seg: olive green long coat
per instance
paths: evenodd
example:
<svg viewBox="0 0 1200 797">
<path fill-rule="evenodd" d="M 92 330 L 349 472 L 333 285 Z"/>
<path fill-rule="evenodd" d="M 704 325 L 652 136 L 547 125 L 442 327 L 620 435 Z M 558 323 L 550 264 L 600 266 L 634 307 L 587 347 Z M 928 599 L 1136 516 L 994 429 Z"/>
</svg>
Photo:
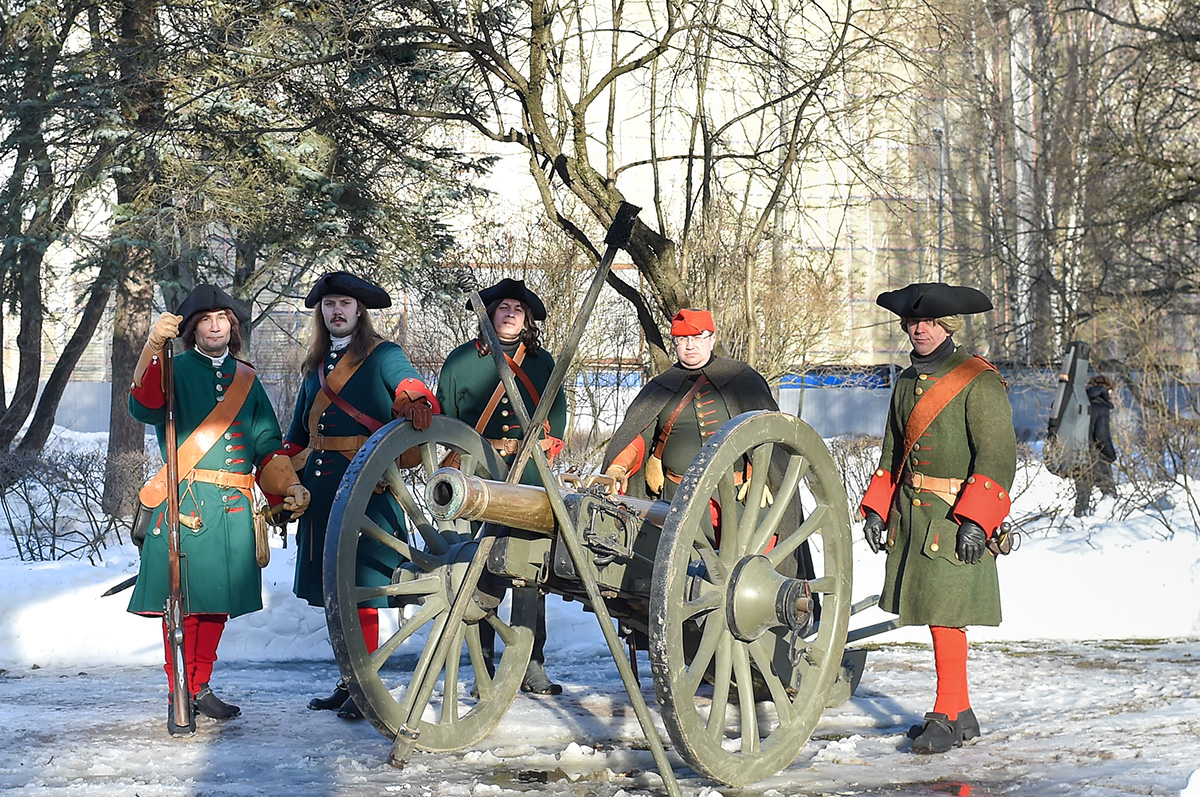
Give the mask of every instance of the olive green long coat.
<svg viewBox="0 0 1200 797">
<path fill-rule="evenodd" d="M 180 514 L 199 518 L 198 528 L 180 527 L 185 612 L 192 613 L 220 613 L 234 617 L 262 609 L 262 576 L 256 561 L 252 505 L 239 490 L 200 482 L 180 485 Z M 225 434 L 202 458 L 197 468 L 249 474 L 271 454 L 282 450 L 280 425 L 265 391 L 256 376 L 244 404 Z M 177 442 L 181 445 L 214 408 L 232 382 L 236 360 L 228 356 L 220 366 L 214 366 L 211 359 L 192 350 L 174 356 Z M 139 571 L 127 611 L 140 614 L 162 614 L 168 590 L 168 537 L 164 502 L 156 508 L 142 549 Z M 143 387 L 132 391 L 128 409 L 135 420 L 155 426 L 161 451 L 165 457 L 165 416 L 161 392 L 148 389 L 160 383 L 160 369 L 156 362 L 143 378 Z"/>
<path fill-rule="evenodd" d="M 898 483 L 887 515 L 888 529 L 886 575 L 879 604 L 884 610 L 898 614 L 900 623 L 963 627 L 970 625 L 998 625 L 1002 620 L 997 565 L 992 553 L 986 552 L 978 564 L 966 565 L 956 555 L 958 519 L 972 519 L 991 532 L 1000 521 L 992 507 L 1002 505 L 1007 512 L 1007 494 L 1015 475 L 1016 444 L 1011 408 L 1000 376 L 990 369 L 975 378 L 937 415 L 906 462 L 901 461 L 906 422 L 922 392 L 970 357 L 959 347 L 935 374 L 920 378 L 913 367 L 902 372 L 893 391 L 879 468 Z M 906 470 L 937 478 L 954 478 L 966 482 L 954 506 L 928 491 L 919 492 L 899 477 Z M 990 501 L 997 494 L 1004 500 Z"/>
</svg>

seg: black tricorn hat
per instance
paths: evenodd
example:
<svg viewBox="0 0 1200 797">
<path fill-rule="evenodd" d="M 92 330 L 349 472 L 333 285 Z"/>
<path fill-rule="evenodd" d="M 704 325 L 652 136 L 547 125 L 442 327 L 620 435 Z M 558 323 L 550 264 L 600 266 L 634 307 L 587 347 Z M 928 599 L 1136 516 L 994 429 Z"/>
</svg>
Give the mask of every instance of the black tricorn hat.
<svg viewBox="0 0 1200 797">
<path fill-rule="evenodd" d="M 344 271 L 338 271 L 325 274 L 316 281 L 305 300 L 305 307 L 314 308 L 326 295 L 340 295 L 349 296 L 359 301 L 364 308 L 375 309 L 390 307 L 392 302 L 387 292 L 379 286 Z"/>
<path fill-rule="evenodd" d="M 938 282 L 934 283 L 914 283 L 900 289 L 880 294 L 876 301 L 878 305 L 903 318 L 938 318 L 955 315 L 980 313 L 993 309 L 993 305 L 986 295 L 977 289 Z"/>
<path fill-rule="evenodd" d="M 231 310 L 241 323 L 248 323 L 250 319 L 250 313 L 246 307 L 220 288 L 209 284 L 202 284 L 196 286 L 182 302 L 175 312 L 186 320 L 196 313 L 225 309 Z"/>
<path fill-rule="evenodd" d="M 495 301 L 506 298 L 517 299 L 529 307 L 535 321 L 543 321 L 546 317 L 546 309 L 544 303 L 534 292 L 527 288 L 523 280 L 505 278 L 494 285 L 480 291 L 480 296 L 485 306 L 491 305 Z M 466 304 L 467 309 L 473 309 L 472 303 L 469 299 Z"/>
</svg>

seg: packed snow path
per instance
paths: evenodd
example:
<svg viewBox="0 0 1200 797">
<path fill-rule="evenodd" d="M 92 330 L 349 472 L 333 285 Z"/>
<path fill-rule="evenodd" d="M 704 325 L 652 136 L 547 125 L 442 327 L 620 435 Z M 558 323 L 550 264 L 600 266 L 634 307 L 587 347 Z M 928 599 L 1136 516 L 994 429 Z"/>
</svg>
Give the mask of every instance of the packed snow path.
<svg viewBox="0 0 1200 797">
<path fill-rule="evenodd" d="M 351 723 L 305 708 L 308 698 L 328 692 L 337 675 L 332 662 L 217 664 L 213 682 L 220 696 L 241 705 L 244 715 L 223 723 L 201 717 L 195 737 L 174 740 L 165 735 L 165 680 L 160 667 L 13 668 L 0 675 L 0 789 L 29 794 L 96 795 L 516 795 L 661 795 L 661 783 L 611 660 L 594 656 L 572 661 L 550 660 L 551 673 L 566 684 L 566 694 L 551 699 L 519 696 L 500 727 L 480 747 L 454 754 L 416 753 L 402 772 L 385 763 L 391 745 L 366 722 Z M 913 756 L 903 732 L 931 706 L 934 683 L 931 650 L 918 644 L 881 645 L 871 650 L 864 680 L 852 701 L 826 712 L 812 740 L 787 770 L 741 791 L 705 782 L 672 756 L 683 793 L 715 795 L 912 795 L 945 794 L 1097 797 L 1180 794 L 1200 764 L 1200 641 L 1155 643 L 1111 642 L 979 643 L 971 651 L 972 700 L 983 727 L 982 739 L 941 756 Z M 644 657 L 640 663 L 646 698 L 655 705 Z"/>
</svg>

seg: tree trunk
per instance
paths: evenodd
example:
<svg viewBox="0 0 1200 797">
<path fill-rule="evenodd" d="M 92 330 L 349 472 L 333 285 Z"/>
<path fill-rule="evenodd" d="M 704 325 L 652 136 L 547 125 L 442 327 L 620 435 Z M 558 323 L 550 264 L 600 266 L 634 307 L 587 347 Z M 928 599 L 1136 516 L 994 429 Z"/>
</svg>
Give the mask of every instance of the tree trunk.
<svg viewBox="0 0 1200 797">
<path fill-rule="evenodd" d="M 138 489 L 143 481 L 145 426 L 132 420 L 127 410 L 128 386 L 150 328 L 155 264 L 152 253 L 141 245 L 116 243 L 110 255 L 124 277 L 117 282 L 111 362 L 112 392 L 108 454 L 105 476 L 104 510 L 110 514 L 122 517 L 133 512 Z M 142 205 L 154 201 L 152 188 L 159 182 L 159 162 L 152 142 L 163 121 L 164 96 L 155 23 L 158 0 L 124 0 L 118 22 L 121 45 L 117 55 L 122 100 L 137 134 L 130 140 L 150 142 L 127 154 L 131 171 L 117 177 L 117 203 L 136 212 L 113 231 L 113 238 L 136 241 L 152 238 L 152 231 L 139 228 L 141 213 L 154 214 L 155 208 Z"/>
<path fill-rule="evenodd" d="M 129 387 L 134 369 L 150 329 L 149 313 L 154 287 L 150 268 L 130 268 L 128 278 L 117 285 L 111 360 L 112 379 L 108 453 L 106 466 L 103 504 L 106 513 L 120 517 L 130 515 L 136 506 L 137 493 L 144 480 L 143 474 L 145 458 L 144 443 L 146 427 L 132 418 L 128 411 Z"/>
<path fill-rule="evenodd" d="M 101 276 L 92 284 L 87 303 L 83 309 L 78 325 L 56 363 L 44 388 L 32 421 L 18 448 L 22 452 L 40 452 L 44 447 L 52 430 L 57 410 L 63 393 L 74 369 L 93 336 L 103 316 L 111 291 L 107 276 Z"/>
<path fill-rule="evenodd" d="M 19 362 L 16 386 L 12 400 L 0 419 L 0 450 L 7 450 L 28 417 L 36 398 L 41 368 L 41 352 L 44 311 L 40 287 L 40 273 L 43 247 L 32 245 L 22 250 L 18 258 L 19 265 L 16 276 L 19 281 L 20 311 L 19 329 L 16 340 L 19 353 Z"/>
</svg>

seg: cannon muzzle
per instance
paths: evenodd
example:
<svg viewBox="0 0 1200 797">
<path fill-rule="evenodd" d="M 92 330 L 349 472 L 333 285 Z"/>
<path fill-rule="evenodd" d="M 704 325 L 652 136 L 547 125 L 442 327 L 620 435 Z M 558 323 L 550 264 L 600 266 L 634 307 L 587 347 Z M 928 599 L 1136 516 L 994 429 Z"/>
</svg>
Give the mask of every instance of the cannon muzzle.
<svg viewBox="0 0 1200 797">
<path fill-rule="evenodd" d="M 556 524 L 551 505 L 544 488 L 540 487 L 492 481 L 469 475 L 453 468 L 443 468 L 436 471 L 427 482 L 426 496 L 431 514 L 437 519 L 445 521 L 459 519 L 494 523 L 550 535 L 554 533 Z"/>
</svg>

